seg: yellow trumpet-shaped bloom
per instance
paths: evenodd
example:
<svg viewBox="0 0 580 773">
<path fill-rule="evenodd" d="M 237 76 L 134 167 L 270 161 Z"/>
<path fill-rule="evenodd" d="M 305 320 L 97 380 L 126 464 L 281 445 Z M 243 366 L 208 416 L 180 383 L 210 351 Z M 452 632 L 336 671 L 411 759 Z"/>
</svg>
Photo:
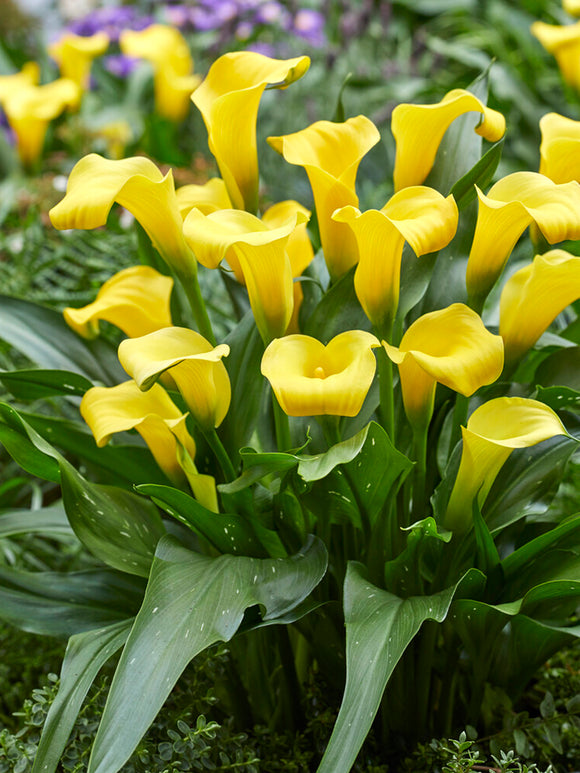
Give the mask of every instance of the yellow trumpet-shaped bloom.
<svg viewBox="0 0 580 773">
<path fill-rule="evenodd" d="M 549 407 L 535 400 L 517 397 L 501 397 L 486 402 L 473 412 L 467 423 L 467 428 L 462 427 L 463 445 L 461 461 L 444 520 L 444 527 L 457 532 L 467 531 L 472 522 L 472 504 L 476 496 L 480 506 L 482 506 L 501 467 L 514 449 L 528 447 L 554 436 L 568 435 L 559 418 Z"/>
<path fill-rule="evenodd" d="M 365 312 L 377 330 L 388 334 L 395 317 L 399 299 L 401 258 L 405 240 L 409 243 L 417 256 L 436 251 L 447 245 L 455 235 L 458 219 L 457 207 L 452 195 L 446 198 L 436 191 L 427 187 L 413 186 L 402 190 L 395 194 L 381 210 L 370 210 L 363 213 L 351 206 L 341 209 L 332 216 L 334 220 L 348 224 L 356 237 L 360 259 L 355 272 L 354 283 L 357 296 Z"/>
<path fill-rule="evenodd" d="M 568 13 L 573 16 L 580 16 L 580 0 L 563 0 L 562 5 L 564 10 Z"/>
<path fill-rule="evenodd" d="M 288 135 L 268 138 L 268 142 L 288 163 L 304 167 L 309 179 L 315 203 L 321 242 L 326 262 L 332 278 L 336 279 L 357 263 L 359 256 L 356 241 L 352 232 L 345 224 L 332 219 L 332 215 L 336 209 L 346 206 L 358 207 L 358 198 L 355 191 L 355 183 L 358 167 L 363 157 L 380 139 L 380 134 L 374 124 L 364 116 L 360 115 L 341 123 L 319 121 L 301 131 Z"/>
<path fill-rule="evenodd" d="M 80 309 L 66 308 L 63 313 L 65 320 L 70 327 L 85 338 L 93 338 L 99 335 L 99 320 L 104 320 L 118 327 L 129 337 L 143 336 L 160 328 L 171 326 L 170 299 L 173 286 L 173 279 L 163 275 L 150 266 L 135 266 L 120 271 L 104 283 L 98 293 L 95 301 Z"/>
<path fill-rule="evenodd" d="M 568 239 L 580 239 L 580 184 L 574 181 L 558 185 L 543 175 L 531 172 L 517 172 L 502 179 L 492 186 L 486 197 L 478 188 L 479 208 L 477 223 L 467 266 L 466 279 L 468 295 L 479 306 L 484 300 L 500 275 L 515 244 L 527 226 L 534 222 L 547 241 L 552 244 Z"/>
<path fill-rule="evenodd" d="M 105 53 L 109 44 L 109 37 L 102 31 L 88 37 L 80 36 L 70 33 L 65 34 L 62 38 L 48 47 L 49 54 L 57 62 L 62 77 L 71 79 L 84 91 L 88 90 L 89 86 L 91 64 L 95 58 Z"/>
<path fill-rule="evenodd" d="M 492 383 L 500 376 L 503 368 L 503 343 L 501 337 L 490 333 L 477 314 L 464 304 L 456 303 L 444 309 L 425 314 L 412 323 L 404 335 L 398 348 L 382 341 L 390 359 L 398 365 L 404 405 L 409 422 L 416 429 L 422 429 L 427 426 L 432 416 L 436 386 L 438 382 L 466 396 L 470 396 L 482 386 Z"/>
<path fill-rule="evenodd" d="M 74 107 L 79 101 L 79 87 L 70 79 L 61 78 L 45 85 L 39 86 L 29 85 L 11 92 L 4 97 L 3 104 L 7 119 L 16 136 L 19 157 L 25 166 L 31 166 L 41 155 L 47 130 L 50 122 L 56 118 L 67 108 Z"/>
<path fill-rule="evenodd" d="M 547 177 L 555 183 L 560 184 L 575 180 L 580 182 L 580 121 L 576 121 L 555 113 L 550 113 L 543 116 L 539 122 L 541 135 L 539 172 Z"/>
<path fill-rule="evenodd" d="M 212 178 L 203 184 L 191 184 L 185 185 L 177 189 L 176 193 L 179 210 L 183 220 L 192 208 L 197 208 L 204 214 L 209 214 L 221 209 L 231 209 L 232 205 L 224 181 L 220 178 Z"/>
<path fill-rule="evenodd" d="M 204 216 L 198 209 L 193 209 L 185 219 L 183 227 L 185 237 L 201 263 L 209 268 L 216 268 L 222 260 L 226 259 L 236 274 L 241 271 L 257 326 L 263 339 L 267 342 L 285 333 L 293 313 L 293 286 L 292 268 L 286 248 L 290 237 L 296 226 L 303 222 L 306 216 L 298 211 L 282 226 L 272 229 L 265 223 L 249 213 L 241 210 L 220 210 Z"/>
<path fill-rule="evenodd" d="M 500 324 L 499 331 L 504 341 L 506 363 L 516 363 L 537 340 L 561 311 L 580 297 L 580 258 L 562 250 L 553 250 L 541 255 L 537 255 L 531 264 L 515 272 L 508 280 L 502 290 L 500 305 Z"/>
<path fill-rule="evenodd" d="M 468 112 L 476 112 L 481 114 L 481 121 L 475 129 L 476 133 L 493 142 L 498 141 L 505 134 L 505 120 L 502 114 L 486 106 L 471 92 L 461 89 L 454 89 L 446 94 L 439 103 L 428 105 L 400 104 L 393 110 L 391 127 L 396 143 L 396 152 L 394 172 L 395 192 L 407 186 L 419 185 L 425 180 L 433 166 L 437 151 L 445 133 L 455 119 Z"/>
<path fill-rule="evenodd" d="M 319 415 L 356 416 L 360 411 L 375 374 L 376 362 L 372 349 L 380 345 L 378 340 L 370 333 L 358 329 L 339 334 L 325 346 L 318 340 L 308 336 L 296 334 L 277 339 L 271 342 L 264 352 L 261 368 L 262 373 L 269 381 L 283 411 L 290 416 L 312 416 Z"/>
<path fill-rule="evenodd" d="M 142 390 L 150 390 L 163 373 L 168 372 L 175 382 L 197 424 L 205 431 L 212 430 L 221 424 L 229 408 L 231 397 L 230 378 L 221 359 L 229 354 L 229 346 L 224 344 L 214 347 L 198 333 L 186 328 L 168 327 L 138 338 L 126 339 L 119 346 L 118 355 L 122 366 Z"/>
<path fill-rule="evenodd" d="M 187 43 L 177 28 L 160 24 L 154 24 L 140 31 L 126 30 L 120 35 L 120 48 L 125 55 L 146 60 L 151 63 L 154 71 L 154 87 L 156 108 L 160 115 L 174 121 L 181 121 L 186 117 L 190 104 L 191 95 L 201 82 L 201 78 L 193 73 L 193 61 Z"/>
<path fill-rule="evenodd" d="M 580 67 L 578 61 L 580 50 L 580 22 L 563 26 L 551 25 L 538 21 L 531 24 L 531 32 L 539 41 L 546 50 L 554 56 L 564 80 L 574 88 L 580 89 Z"/>
<path fill-rule="evenodd" d="M 300 78 L 308 69 L 310 61 L 306 56 L 285 60 L 272 59 L 258 53 L 246 51 L 227 54 L 219 58 L 211 67 L 206 78 L 192 96 L 192 100 L 201 113 L 207 129 L 209 147 L 217 162 L 234 207 L 254 213 L 258 207 L 258 166 L 256 132 L 257 115 L 260 99 L 266 87 L 284 88 Z"/>
<path fill-rule="evenodd" d="M 3 105 L 6 98 L 15 93 L 30 86 L 34 86 L 38 85 L 40 77 L 40 70 L 39 65 L 35 62 L 26 62 L 19 72 L 9 75 L 0 76 L 0 105 Z"/>
<path fill-rule="evenodd" d="M 49 213 L 53 226 L 58 229 L 92 229 L 105 224 L 113 203 L 117 202 L 131 212 L 142 226 L 165 261 L 180 274 L 187 275 L 196 269 L 195 257 L 184 240 L 180 215 L 171 170 L 164 176 L 152 161 L 143 157 L 136 157 L 119 160 L 108 160 L 94 153 L 86 156 L 77 163 L 70 174 L 65 197 Z"/>
</svg>

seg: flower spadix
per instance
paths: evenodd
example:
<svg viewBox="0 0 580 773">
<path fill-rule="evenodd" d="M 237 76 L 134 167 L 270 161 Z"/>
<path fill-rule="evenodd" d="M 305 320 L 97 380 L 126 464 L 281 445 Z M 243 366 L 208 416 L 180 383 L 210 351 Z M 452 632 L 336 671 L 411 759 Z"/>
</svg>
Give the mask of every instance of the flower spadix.
<svg viewBox="0 0 580 773">
<path fill-rule="evenodd" d="M 65 320 L 70 327 L 85 338 L 93 338 L 99 335 L 99 321 L 103 320 L 111 323 L 122 330 L 128 337 L 133 337 L 145 335 L 157 329 L 171 326 L 170 299 L 173 286 L 173 279 L 163 275 L 150 266 L 135 266 L 120 271 L 104 283 L 98 293 L 95 301 L 79 309 L 67 308 L 63 312 Z"/>
<path fill-rule="evenodd" d="M 475 129 L 476 133 L 493 142 L 498 141 L 505 134 L 505 120 L 503 115 L 485 105 L 471 92 L 461 89 L 454 89 L 446 94 L 439 103 L 426 105 L 401 104 L 393 109 L 391 127 L 396 143 L 396 152 L 394 172 L 394 185 L 396 191 L 408 186 L 421 184 L 427 177 L 433 166 L 437 151 L 445 133 L 454 120 L 465 113 L 476 112 L 481 114 L 481 120 Z"/>
<path fill-rule="evenodd" d="M 262 358 L 261 371 L 268 380 L 283 411 L 290 416 L 314 416 L 321 415 L 356 416 L 360 411 L 375 374 L 376 362 L 372 349 L 380 345 L 376 337 L 366 331 L 354 330 L 341 333 L 332 339 L 326 346 L 310 336 L 296 334 L 273 340 L 267 347 Z"/>
<path fill-rule="evenodd" d="M 544 404 L 534 400 L 516 397 L 502 397 L 488 401 L 474 411 L 467 422 L 467 428 L 462 428 L 463 444 L 461 460 L 457 476 L 448 505 L 444 521 L 445 528 L 459 532 L 466 531 L 472 524 L 472 504 L 476 496 L 480 506 L 482 506 L 499 471 L 514 449 L 528 447 L 557 435 L 568 435 L 565 429 L 555 412 Z"/>
<path fill-rule="evenodd" d="M 432 415 L 437 381 L 464 396 L 470 396 L 482 386 L 492 383 L 500 376 L 503 366 L 503 345 L 501 337 L 490 333 L 485 327 L 479 316 L 464 304 L 456 303 L 444 309 L 425 314 L 412 323 L 404 335 L 398 348 L 382 341 L 390 359 L 398 365 L 405 411 L 411 425 L 417 430 L 427 427 Z"/>
<path fill-rule="evenodd" d="M 477 223 L 467 266 L 466 281 L 468 294 L 476 306 L 480 306 L 500 275 L 515 244 L 527 226 L 534 222 L 547 241 L 552 244 L 568 239 L 580 238 L 580 184 L 574 181 L 562 184 L 556 184 L 543 175 L 531 172 L 517 172 L 498 181 L 485 196 L 478 188 L 479 208 Z"/>
<path fill-rule="evenodd" d="M 227 54 L 219 58 L 211 67 L 206 78 L 192 95 L 192 100 L 201 113 L 207 129 L 209 147 L 217 162 L 234 207 L 255 213 L 258 203 L 258 166 L 256 132 L 257 113 L 262 94 L 266 87 L 284 88 L 304 75 L 310 64 L 309 58 L 305 56 L 286 60 L 276 60 L 254 52 L 247 51 Z"/>
<path fill-rule="evenodd" d="M 309 179 L 315 203 L 322 246 L 326 263 L 332 278 L 337 279 L 356 263 L 359 257 L 356 241 L 350 229 L 342 223 L 332 219 L 332 214 L 336 209 L 346 206 L 358 207 L 358 198 L 355 191 L 355 180 L 359 164 L 363 157 L 381 138 L 375 125 L 365 116 L 360 115 L 341 123 L 319 121 L 301 131 L 288 135 L 268 138 L 268 142 L 288 163 L 304 167 Z"/>
<path fill-rule="evenodd" d="M 122 366 L 142 390 L 151 389 L 162 374 L 168 372 L 175 382 L 197 424 L 205 431 L 212 430 L 222 422 L 229 407 L 231 396 L 231 388 L 228 374 L 221 359 L 229 354 L 229 346 L 224 344 L 214 347 L 198 333 L 186 328 L 168 327 L 138 338 L 126 339 L 119 346 L 118 355 Z"/>
<path fill-rule="evenodd" d="M 125 55 L 146 60 L 152 65 L 154 73 L 155 106 L 160 115 L 174 121 L 181 121 L 186 117 L 190 104 L 191 93 L 200 85 L 201 78 L 193 73 L 193 61 L 187 43 L 178 29 L 167 25 L 154 24 L 140 31 L 126 30 L 122 33 L 119 40 L 121 49 Z"/>
<path fill-rule="evenodd" d="M 457 228 L 458 212 L 453 196 L 444 197 L 433 189 L 421 186 L 413 186 L 402 190 L 395 194 L 381 210 L 369 210 L 362 213 L 350 205 L 333 214 L 333 220 L 349 224 L 357 240 L 360 257 L 355 273 L 354 284 L 357 296 L 365 312 L 377 330 L 387 333 L 391 327 L 397 311 L 399 297 L 401 257 L 406 240 L 418 256 L 439 250 L 451 241 Z"/>
<path fill-rule="evenodd" d="M 289 238 L 296 226 L 305 220 L 306 216 L 298 211 L 282 226 L 273 229 L 250 213 L 239 210 L 221 210 L 205 215 L 193 208 L 186 218 L 183 225 L 184 235 L 200 262 L 208 268 L 216 268 L 222 260 L 226 259 L 236 274 L 241 271 L 257 326 L 263 339 L 267 342 L 285 333 L 292 315 L 293 307 L 292 268 L 286 249 Z"/>
<path fill-rule="evenodd" d="M 580 89 L 580 68 L 578 64 L 578 58 L 580 51 L 580 22 L 563 26 L 552 25 L 537 21 L 531 25 L 531 32 L 539 41 L 545 49 L 555 57 L 563 79 L 574 88 Z"/>
<path fill-rule="evenodd" d="M 511 276 L 503 287 L 500 302 L 500 322 L 499 331 L 504 341 L 506 363 L 516 364 L 526 351 L 533 346 L 541 335 L 561 311 L 580 297 L 580 258 L 563 250 L 557 249 L 535 257 L 531 264 L 517 271 Z"/>
<path fill-rule="evenodd" d="M 91 36 L 80 36 L 70 33 L 65 34 L 59 40 L 48 47 L 48 51 L 58 64 L 61 76 L 73 80 L 84 92 L 89 88 L 90 70 L 93 59 L 101 55 L 107 50 L 109 43 L 109 36 L 101 31 Z"/>
<path fill-rule="evenodd" d="M 96 154 L 89 154 L 77 163 L 70 174 L 65 198 L 49 212 L 53 226 L 58 229 L 92 229 L 105 224 L 113 203 L 117 202 L 131 212 L 147 233 L 153 244 L 167 263 L 179 273 L 186 275 L 196 270 L 195 258 L 184 239 L 182 231 L 182 219 L 179 212 L 171 170 L 164 176 L 152 161 L 143 157 L 136 157 L 119 160 L 108 160 Z"/>
<path fill-rule="evenodd" d="M 543 116 L 539 123 L 541 135 L 539 172 L 558 184 L 568 182 L 572 180 L 580 181 L 580 121 L 576 121 L 555 113 L 550 113 Z"/>
</svg>

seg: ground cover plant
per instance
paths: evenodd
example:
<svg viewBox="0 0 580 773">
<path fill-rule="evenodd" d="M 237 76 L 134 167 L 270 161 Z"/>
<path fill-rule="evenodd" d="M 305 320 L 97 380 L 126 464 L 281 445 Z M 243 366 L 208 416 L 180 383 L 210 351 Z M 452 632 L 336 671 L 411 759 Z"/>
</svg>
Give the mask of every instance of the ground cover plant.
<svg viewBox="0 0 580 773">
<path fill-rule="evenodd" d="M 57 690 L 52 691 L 31 770 L 56 770 L 85 699 L 103 666 L 112 672 L 102 683 L 88 770 L 93 773 L 124 771 L 188 665 L 226 641 L 227 657 L 215 677 L 225 721 L 209 728 L 195 717 L 180 718 L 172 740 L 185 755 L 203 750 L 209 765 L 257 765 L 257 746 L 244 746 L 229 725 L 299 736 L 309 721 L 314 677 L 341 703 L 332 732 L 328 724 L 307 764 L 323 772 L 351 771 L 369 733 L 377 765 L 399 766 L 417 743 L 436 735 L 449 738 L 467 724 L 484 727 L 490 693 L 516 700 L 542 663 L 577 637 L 579 516 L 550 502 L 578 445 L 578 332 L 580 197 L 574 145 L 577 123 L 553 112 L 541 119 L 540 171 L 501 172 L 506 119 L 486 103 L 492 70 L 426 104 L 400 103 L 383 133 L 362 113 L 346 119 L 342 97 L 336 110 L 295 131 L 270 136 L 258 154 L 257 113 L 261 100 L 281 117 L 285 98 L 308 80 L 309 57 L 274 58 L 251 50 L 219 56 L 200 82 L 174 29 L 153 24 L 126 38 L 152 58 L 154 94 L 176 98 L 157 105 L 166 120 L 156 139 L 176 138 L 190 95 L 220 176 L 183 185 L 145 156 L 86 154 L 73 165 L 62 199 L 50 209 L 52 251 L 63 250 L 70 268 L 84 248 L 82 229 L 112 228 L 128 263 L 88 298 L 61 298 L 64 312 L 5 294 L 0 301 L 0 334 L 7 348 L 1 382 L 10 396 L 0 407 L 0 437 L 5 453 L 29 474 L 2 485 L 6 503 L 33 500 L 29 509 L 6 507 L 0 518 L 5 558 L 0 566 L 0 614 L 10 623 L 33 633 L 70 637 Z M 455 756 L 456 767 L 479 765 L 469 738 L 432 750 Z M 258 158 L 269 151 L 276 182 L 266 187 L 274 201 L 260 196 Z M 21 162 L 33 175 L 41 162 L 41 145 L 19 138 Z M 50 564 L 42 536 L 73 552 L 79 565 Z M 177 58 L 161 77 L 153 55 L 169 35 Z M 137 220 L 135 241 L 109 213 L 117 202 Z M 4 734 L 7 759 L 32 757 Z M 296 199 L 308 179 L 315 214 Z M 112 236 L 100 230 L 90 242 L 109 250 Z M 66 99 L 86 100 L 86 84 L 77 83 Z M 499 769 L 520 763 L 494 750 Z M 373 152 L 373 172 L 365 180 L 363 158 Z M 542 718 L 552 722 L 555 709 L 543 703 Z M 24 67 L 18 77 L 34 78 L 34 68 Z M 168 88 L 174 74 L 183 90 Z M 156 740 L 148 753 L 163 755 Z"/>
</svg>

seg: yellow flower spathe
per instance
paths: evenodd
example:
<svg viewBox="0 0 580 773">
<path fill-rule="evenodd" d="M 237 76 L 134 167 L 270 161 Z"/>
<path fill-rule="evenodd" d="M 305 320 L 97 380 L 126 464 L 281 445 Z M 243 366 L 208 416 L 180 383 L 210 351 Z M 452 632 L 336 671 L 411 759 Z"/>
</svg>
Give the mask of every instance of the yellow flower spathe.
<svg viewBox="0 0 580 773">
<path fill-rule="evenodd" d="M 72 79 L 82 91 L 88 90 L 89 86 L 91 64 L 95 58 L 105 53 L 109 44 L 109 38 L 107 34 L 101 31 L 91 36 L 79 36 L 72 33 L 67 33 L 55 43 L 51 44 L 48 48 L 49 55 L 54 58 L 58 65 L 62 77 Z"/>
<path fill-rule="evenodd" d="M 477 223 L 467 266 L 466 281 L 468 294 L 474 306 L 480 308 L 501 273 L 514 246 L 526 227 L 535 223 L 547 241 L 552 244 L 568 239 L 580 239 L 580 184 L 574 181 L 558 185 L 543 175 L 531 172 L 517 172 L 498 181 L 485 196 L 478 188 L 479 206 Z"/>
<path fill-rule="evenodd" d="M 580 297 L 580 258 L 560 249 L 536 256 L 531 264 L 517 271 L 511 276 L 503 287 L 500 302 L 500 321 L 499 332 L 504 341 L 506 363 L 516 363 L 534 344 L 560 312 Z"/>
<path fill-rule="evenodd" d="M 493 383 L 502 373 L 504 359 L 502 338 L 487 331 L 478 315 L 464 304 L 456 303 L 444 309 L 425 314 L 412 323 L 404 335 L 398 348 L 382 341 L 390 359 L 398 365 L 405 412 L 414 429 L 423 429 L 429 424 L 433 410 L 436 386 L 438 382 L 466 396 L 470 396 L 482 386 Z"/>
<path fill-rule="evenodd" d="M 528 447 L 554 436 L 568 434 L 557 415 L 547 406 L 535 400 L 516 397 L 502 397 L 488 401 L 474 411 L 467 422 L 467 428 L 462 427 L 463 445 L 460 466 L 447 508 L 443 525 L 448 529 L 458 532 L 466 531 L 472 524 L 472 503 L 477 496 L 479 506 L 482 506 L 501 467 L 514 449 Z"/>
<path fill-rule="evenodd" d="M 319 121 L 301 131 L 288 135 L 268 138 L 268 142 L 288 163 L 304 167 L 309 179 L 315 203 L 321 242 L 325 258 L 331 277 L 335 280 L 357 263 L 359 257 L 356 241 L 351 231 L 345 224 L 332 219 L 332 215 L 336 209 L 346 206 L 358 207 L 358 198 L 355 191 L 355 183 L 358 167 L 363 157 L 380 139 L 380 134 L 374 124 L 364 116 L 360 115 L 341 123 Z"/>
<path fill-rule="evenodd" d="M 80 335 L 86 338 L 93 338 L 99 335 L 99 320 L 107 321 L 119 328 L 129 337 L 143 336 L 160 328 L 171 326 L 170 299 L 173 286 L 173 279 L 163 275 L 150 266 L 135 266 L 120 271 L 104 283 L 100 289 L 94 302 L 78 309 L 67 307 L 63 313 L 66 323 Z"/>
<path fill-rule="evenodd" d="M 446 198 L 433 189 L 421 186 L 413 186 L 397 192 L 381 210 L 370 210 L 362 213 L 352 206 L 343 208 L 333 215 L 333 220 L 349 224 L 356 238 L 360 257 L 355 273 L 354 284 L 357 296 L 366 314 L 376 329 L 384 335 L 388 335 L 396 315 L 399 299 L 401 259 L 405 240 L 409 243 L 417 256 L 436 251 L 447 245 L 455 235 L 458 219 L 458 210 L 454 199 L 451 195 Z"/>
<path fill-rule="evenodd" d="M 580 0 L 563 0 L 562 5 L 563 9 L 568 13 L 573 16 L 580 16 Z"/>
<path fill-rule="evenodd" d="M 446 94 L 439 103 L 428 105 L 401 104 L 393 109 L 391 127 L 396 143 L 396 152 L 394 172 L 395 192 L 407 186 L 419 185 L 426 179 L 433 166 L 437 151 L 445 133 L 455 119 L 468 112 L 476 112 L 481 114 L 481 121 L 475 129 L 476 133 L 493 142 L 498 141 L 505 134 L 505 120 L 502 114 L 486 106 L 471 92 L 461 89 L 454 89 Z"/>
<path fill-rule="evenodd" d="M 563 79 L 574 88 L 580 89 L 580 68 L 579 64 L 580 46 L 580 22 L 563 26 L 551 25 L 538 21 L 531 24 L 531 32 L 539 41 L 545 49 L 555 57 Z"/>
<path fill-rule="evenodd" d="M 9 75 L 4 75 L 0 76 L 0 105 L 3 105 L 6 98 L 15 93 L 29 86 L 34 86 L 38 85 L 40 77 L 40 70 L 39 65 L 35 62 L 26 62 L 19 72 Z"/>
<path fill-rule="evenodd" d="M 356 416 L 360 411 L 375 374 L 376 362 L 372 349 L 380 345 L 376 337 L 364 330 L 345 331 L 333 338 L 326 346 L 310 336 L 296 334 L 273 340 L 265 350 L 262 360 L 261 371 L 268 380 L 283 411 L 290 416 L 317 416 L 321 415 Z"/>
<path fill-rule="evenodd" d="M 197 424 L 205 431 L 210 431 L 221 424 L 229 408 L 231 397 L 231 389 L 229 377 L 221 359 L 229 354 L 229 346 L 224 344 L 214 347 L 198 333 L 187 328 L 167 327 L 138 338 L 125 339 L 119 346 L 118 355 L 122 366 L 142 390 L 150 390 L 162 374 L 168 372 L 175 382 Z"/>
<path fill-rule="evenodd" d="M 176 190 L 176 194 L 179 210 L 183 220 L 193 208 L 197 208 L 204 214 L 209 214 L 221 209 L 231 209 L 232 205 L 224 181 L 220 178 L 212 178 L 203 184 L 190 184 L 182 186 Z"/>
<path fill-rule="evenodd" d="M 209 148 L 216 160 L 234 207 L 256 213 L 258 206 L 258 166 L 256 132 L 257 115 L 260 99 L 266 87 L 284 88 L 300 78 L 308 69 L 310 61 L 306 56 L 285 60 L 272 59 L 258 53 L 246 51 L 227 54 L 219 58 L 211 67 L 206 78 L 192 95 L 192 100 L 201 113 L 207 129 Z"/>
<path fill-rule="evenodd" d="M 547 177 L 555 183 L 560 184 L 575 180 L 580 182 L 580 121 L 576 121 L 555 113 L 550 113 L 543 116 L 539 123 L 541 135 L 539 172 Z"/>
</svg>

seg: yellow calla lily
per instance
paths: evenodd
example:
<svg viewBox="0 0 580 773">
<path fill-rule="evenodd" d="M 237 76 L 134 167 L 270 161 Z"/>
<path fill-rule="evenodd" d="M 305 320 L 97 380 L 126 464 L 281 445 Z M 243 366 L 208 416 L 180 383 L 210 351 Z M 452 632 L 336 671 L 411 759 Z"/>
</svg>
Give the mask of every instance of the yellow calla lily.
<svg viewBox="0 0 580 773">
<path fill-rule="evenodd" d="M 505 119 L 502 114 L 486 106 L 470 92 L 462 89 L 454 89 L 446 94 L 439 103 L 428 105 L 401 104 L 394 108 L 391 121 L 391 129 L 396 142 L 396 153 L 394 171 L 395 192 L 407 186 L 419 185 L 425 180 L 433 166 L 437 151 L 445 133 L 454 120 L 465 113 L 472 112 L 481 113 L 482 119 L 474 131 L 491 142 L 497 142 L 505 134 Z"/>
<path fill-rule="evenodd" d="M 49 54 L 58 64 L 62 77 L 71 79 L 84 91 L 88 90 L 89 86 L 91 64 L 94 58 L 101 55 L 107 50 L 109 43 L 109 38 L 107 34 L 101 31 L 91 36 L 80 36 L 70 33 L 65 34 L 62 38 L 48 47 Z"/>
<path fill-rule="evenodd" d="M 574 88 L 580 89 L 580 68 L 578 64 L 578 58 L 580 50 L 580 21 L 574 24 L 562 26 L 551 25 L 538 21 L 531 24 L 531 32 L 539 41 L 545 49 L 555 57 L 563 79 Z"/>
<path fill-rule="evenodd" d="M 228 410 L 231 398 L 231 388 L 228 374 L 221 359 L 229 354 L 229 346 L 224 344 L 214 347 L 198 333 L 186 328 L 168 327 L 138 338 L 125 339 L 119 346 L 118 355 L 122 366 L 142 390 L 151 389 L 162 374 L 168 371 L 175 382 L 197 424 L 205 431 L 212 430 L 221 424 Z"/>
<path fill-rule="evenodd" d="M 9 75 L 0 76 L 0 105 L 3 105 L 6 98 L 15 93 L 30 86 L 34 86 L 38 85 L 40 77 L 40 70 L 39 65 L 35 62 L 26 62 L 19 72 Z"/>
<path fill-rule="evenodd" d="M 285 225 L 272 229 L 252 214 L 239 210 L 221 210 L 205 215 L 193 208 L 184 221 L 183 230 L 186 239 L 194 251 L 200 263 L 209 268 L 215 268 L 225 258 L 236 273 L 241 270 L 256 323 L 262 337 L 267 342 L 285 333 L 291 318 L 293 309 L 293 284 L 292 269 L 286 249 L 290 237 L 296 226 L 303 222 L 306 216 L 298 210 Z"/>
<path fill-rule="evenodd" d="M 173 279 L 163 275 L 150 266 L 135 266 L 120 271 L 104 283 L 98 293 L 95 301 L 80 309 L 66 308 L 63 313 L 66 323 L 80 335 L 86 338 L 93 338 L 99 335 L 99 320 L 105 320 L 119 328 L 129 337 L 143 336 L 160 328 L 171 326 L 170 299 L 173 286 Z"/>
<path fill-rule="evenodd" d="M 11 92 L 4 98 L 3 105 L 7 119 L 16 136 L 19 157 L 25 166 L 31 166 L 40 157 L 49 123 L 58 116 L 67 108 L 74 107 L 79 101 L 79 87 L 72 80 L 63 78 L 41 86 L 30 85 Z"/>
<path fill-rule="evenodd" d="M 375 374 L 376 362 L 372 349 L 380 345 L 378 340 L 370 333 L 358 329 L 339 334 L 325 346 L 319 341 L 309 336 L 296 334 L 273 340 L 266 349 L 262 358 L 261 371 L 270 383 L 282 410 L 290 416 L 314 416 L 321 415 L 356 416 L 360 411 Z"/>
<path fill-rule="evenodd" d="M 563 0 L 562 5 L 563 9 L 568 13 L 573 16 L 580 16 L 580 0 Z"/>
<path fill-rule="evenodd" d="M 580 121 L 576 121 L 555 113 L 550 113 L 543 116 L 539 123 L 541 135 L 539 172 L 558 184 L 565 183 L 573 180 L 580 181 Z"/>
<path fill-rule="evenodd" d="M 452 196 L 444 197 L 438 192 L 427 187 L 413 186 L 402 190 L 395 194 L 381 210 L 370 210 L 363 213 L 351 206 L 343 208 L 333 215 L 334 220 L 348 224 L 356 237 L 360 259 L 355 272 L 354 283 L 357 296 L 366 314 L 377 330 L 386 335 L 390 330 L 397 311 L 399 297 L 401 257 L 405 241 L 409 243 L 417 256 L 436 251 L 447 245 L 455 235 L 458 219 L 457 204 Z"/>
<path fill-rule="evenodd" d="M 517 397 L 501 397 L 486 402 L 473 412 L 467 423 L 467 428 L 462 427 L 463 447 L 461 460 L 457 476 L 448 505 L 443 525 L 448 529 L 458 532 L 466 531 L 472 523 L 472 503 L 477 496 L 479 506 L 482 506 L 500 469 L 514 449 L 528 447 L 554 436 L 568 434 L 557 415 L 547 406 L 535 400 Z"/>
<path fill-rule="evenodd" d="M 178 29 L 167 25 L 154 24 L 140 31 L 126 30 L 120 36 L 120 46 L 123 53 L 128 56 L 144 59 L 152 64 L 154 72 L 154 88 L 156 109 L 161 115 L 173 121 L 181 121 L 186 117 L 190 103 L 191 94 L 200 84 L 201 78 L 193 73 L 193 61 L 187 43 Z"/>
<path fill-rule="evenodd" d="M 558 185 L 543 175 L 531 172 L 517 172 L 502 179 L 492 186 L 486 197 L 478 188 L 479 208 L 477 223 L 468 262 L 466 276 L 467 291 L 473 305 L 480 308 L 491 289 L 500 275 L 515 244 L 528 225 L 535 223 L 547 241 L 552 244 L 563 240 L 580 238 L 580 184 L 574 181 Z"/>
<path fill-rule="evenodd" d="M 205 183 L 200 185 L 196 184 L 190 184 L 182 186 L 176 190 L 176 194 L 179 210 L 183 220 L 192 208 L 198 208 L 204 215 L 222 209 L 231 209 L 232 205 L 224 181 L 220 178 L 212 178 Z"/>
<path fill-rule="evenodd" d="M 490 333 L 477 314 L 464 304 L 456 303 L 444 309 L 425 314 L 412 323 L 404 335 L 398 348 L 382 341 L 390 359 L 398 365 L 405 412 L 413 428 L 422 429 L 428 425 L 432 415 L 437 381 L 464 396 L 470 396 L 482 386 L 493 383 L 501 374 L 503 367 L 503 343 L 501 337 Z"/>
<path fill-rule="evenodd" d="M 181 275 L 195 273 L 196 269 L 195 257 L 185 242 L 182 231 L 182 220 L 179 212 L 171 170 L 164 176 L 152 161 L 143 157 L 136 157 L 119 160 L 108 160 L 96 154 L 88 154 L 77 163 L 70 174 L 65 197 L 49 213 L 53 226 L 58 229 L 92 229 L 105 224 L 113 203 L 117 202 L 131 212 L 146 231 L 153 244 L 167 263 Z"/>
<path fill-rule="evenodd" d="M 363 157 L 381 138 L 375 125 L 365 116 L 360 115 L 341 123 L 319 121 L 301 131 L 289 135 L 267 138 L 268 142 L 288 163 L 304 167 L 309 179 L 315 203 L 321 242 L 325 258 L 331 277 L 335 280 L 357 263 L 359 257 L 356 241 L 350 229 L 344 224 L 331 219 L 336 209 L 346 206 L 358 207 L 358 198 L 355 191 L 355 180 L 359 164 Z"/>
<path fill-rule="evenodd" d="M 504 341 L 506 363 L 516 363 L 537 340 L 561 311 L 580 297 L 580 258 L 562 250 L 553 250 L 541 255 L 536 255 L 532 264 L 517 271 L 511 276 L 503 287 L 500 302 L 500 321 L 499 332 Z"/>
<path fill-rule="evenodd" d="M 255 52 L 244 51 L 227 54 L 219 58 L 211 67 L 206 78 L 190 97 L 201 113 L 207 129 L 209 148 L 217 162 L 234 207 L 255 212 L 258 206 L 258 166 L 256 132 L 257 113 L 262 94 L 266 87 L 285 88 L 305 74 L 311 61 L 306 56 L 285 60 L 275 60 Z"/>
</svg>

